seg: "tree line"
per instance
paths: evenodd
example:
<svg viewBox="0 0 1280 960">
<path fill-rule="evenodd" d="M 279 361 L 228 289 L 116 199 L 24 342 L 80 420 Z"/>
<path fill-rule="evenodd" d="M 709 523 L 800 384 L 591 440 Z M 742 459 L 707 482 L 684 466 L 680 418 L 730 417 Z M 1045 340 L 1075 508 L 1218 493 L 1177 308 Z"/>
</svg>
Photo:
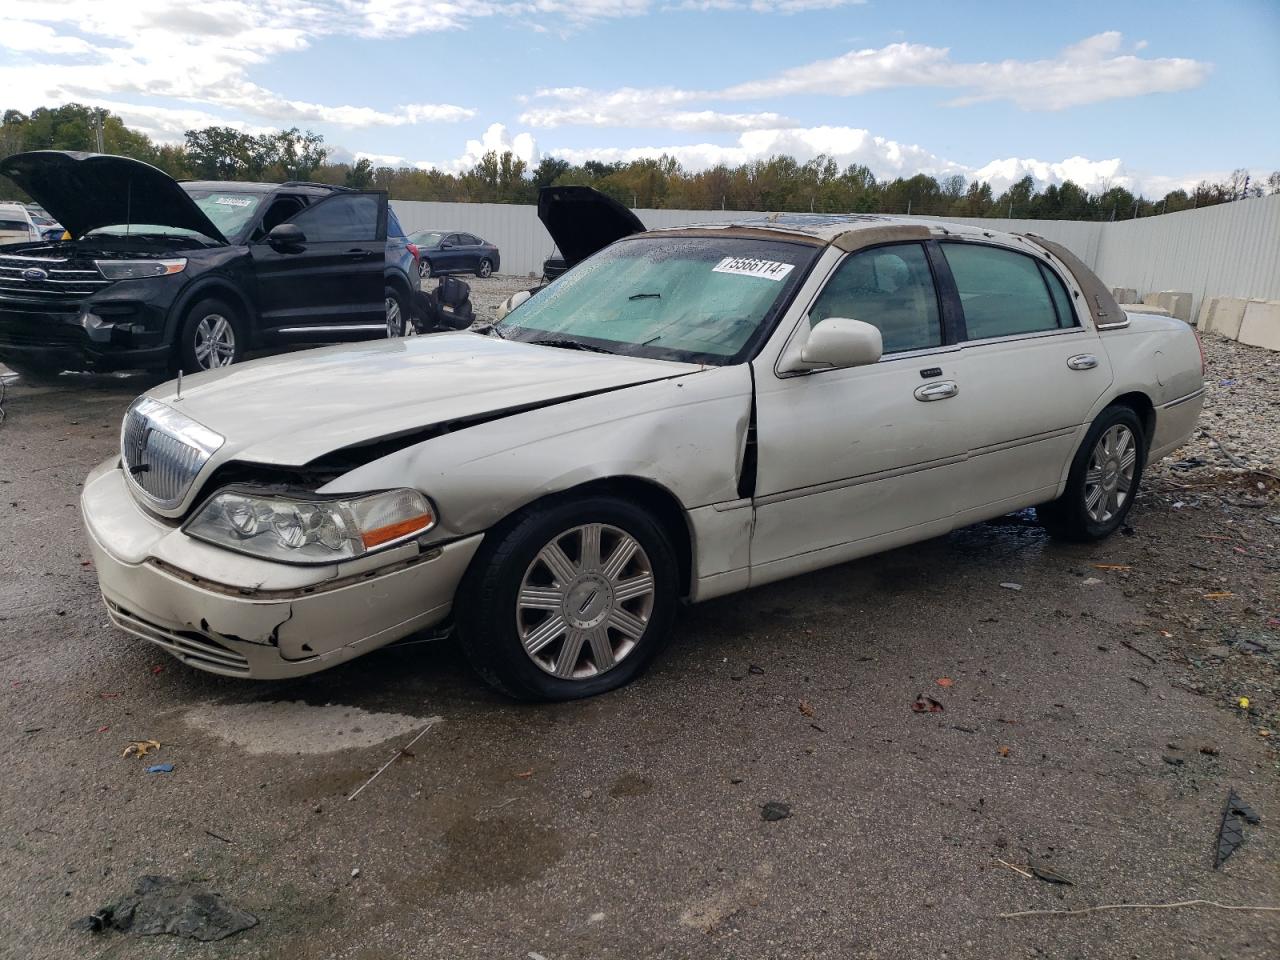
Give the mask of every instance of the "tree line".
<svg viewBox="0 0 1280 960">
<path fill-rule="evenodd" d="M 1093 192 L 1069 181 L 1039 189 L 1030 175 L 997 193 L 989 183 L 956 175 L 938 178 L 923 174 L 879 180 L 868 167 L 856 163 L 842 167 L 831 156 L 820 156 L 803 163 L 786 156 L 690 172 L 670 156 L 612 163 L 593 161 L 576 164 L 555 156 L 545 156 L 532 168 L 510 152 L 487 152 L 470 169 L 457 173 L 375 165 L 365 157 L 353 163 L 332 162 L 322 135 L 293 128 L 253 136 L 222 125 L 186 131 L 183 144 L 157 144 L 107 111 L 74 103 L 30 112 L 7 110 L 0 121 L 0 157 L 30 149 L 94 150 L 132 157 L 155 165 L 177 179 L 266 181 L 305 180 L 387 191 L 392 199 L 467 202 L 534 203 L 540 186 L 588 184 L 632 207 L 840 213 L 885 213 L 948 216 L 1083 220 L 1119 220 L 1201 207 L 1280 192 L 1280 171 L 1272 172 L 1264 183 L 1253 181 L 1247 170 L 1237 170 L 1221 183 L 1200 182 L 1192 191 L 1178 189 L 1154 200 L 1117 185 Z M 13 183 L 0 177 L 0 199 L 25 199 Z"/>
</svg>

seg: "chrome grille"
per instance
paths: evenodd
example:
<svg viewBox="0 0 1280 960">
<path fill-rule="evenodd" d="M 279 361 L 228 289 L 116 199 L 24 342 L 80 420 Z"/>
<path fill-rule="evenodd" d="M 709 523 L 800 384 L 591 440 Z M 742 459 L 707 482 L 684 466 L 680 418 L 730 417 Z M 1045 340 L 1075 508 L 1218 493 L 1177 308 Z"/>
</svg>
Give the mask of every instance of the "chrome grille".
<svg viewBox="0 0 1280 960">
<path fill-rule="evenodd" d="M 67 309 L 76 305 L 109 283 L 91 260 L 71 260 L 59 258 L 41 258 L 12 255 L 0 255 L 0 303 L 18 301 L 40 306 Z"/>
<path fill-rule="evenodd" d="M 130 484 L 160 509 L 172 509 L 180 504 L 203 467 L 224 442 L 223 437 L 166 405 L 148 397 L 141 397 L 132 404 L 124 419 L 121 437 L 121 459 Z"/>
</svg>

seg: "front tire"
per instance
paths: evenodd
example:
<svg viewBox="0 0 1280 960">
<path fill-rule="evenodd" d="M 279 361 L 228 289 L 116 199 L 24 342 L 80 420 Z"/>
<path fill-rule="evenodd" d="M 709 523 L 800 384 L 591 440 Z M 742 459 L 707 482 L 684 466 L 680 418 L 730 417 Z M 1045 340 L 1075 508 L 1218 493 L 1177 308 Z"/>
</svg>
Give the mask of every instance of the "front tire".
<svg viewBox="0 0 1280 960">
<path fill-rule="evenodd" d="M 181 326 L 177 352 L 177 370 L 193 373 L 220 368 L 242 360 L 247 346 L 244 325 L 238 313 L 228 303 L 212 297 L 198 302 L 190 308 Z"/>
<path fill-rule="evenodd" d="M 1073 461 L 1064 493 L 1058 500 L 1037 508 L 1038 517 L 1052 537 L 1072 542 L 1090 542 L 1106 538 L 1123 524 L 1133 504 L 1143 474 L 1147 447 L 1142 421 L 1132 409 L 1126 406 L 1112 406 L 1104 410 L 1092 424 Z"/>
<path fill-rule="evenodd" d="M 611 496 L 590 495 L 583 499 L 548 501 L 526 509 L 486 537 L 461 586 L 455 610 L 461 643 L 474 668 L 487 682 L 512 697 L 527 700 L 564 701 L 596 695 L 623 686 L 641 674 L 666 641 L 677 603 L 678 565 L 668 535 L 652 517 L 634 504 Z"/>
<path fill-rule="evenodd" d="M 419 275 L 421 279 L 429 279 L 433 276 L 433 271 L 431 263 L 426 257 L 422 257 L 419 262 Z"/>
<path fill-rule="evenodd" d="M 480 261 L 477 268 L 476 275 L 479 278 L 488 278 L 492 273 L 493 268 L 492 263 L 489 259 L 485 258 Z"/>
</svg>

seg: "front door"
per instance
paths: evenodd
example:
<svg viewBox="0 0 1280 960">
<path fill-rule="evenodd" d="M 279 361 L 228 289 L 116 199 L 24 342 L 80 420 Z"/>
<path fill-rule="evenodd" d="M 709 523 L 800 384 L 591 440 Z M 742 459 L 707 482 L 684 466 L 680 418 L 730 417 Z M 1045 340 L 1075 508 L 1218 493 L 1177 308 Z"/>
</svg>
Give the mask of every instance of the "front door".
<svg viewBox="0 0 1280 960">
<path fill-rule="evenodd" d="M 260 327 L 267 335 L 290 339 L 347 339 L 361 334 L 380 335 L 385 333 L 384 281 L 386 234 L 386 194 L 376 192 L 340 192 L 315 203 L 289 220 L 303 232 L 303 242 L 288 248 L 275 247 L 266 239 L 251 246 L 257 278 Z"/>
<path fill-rule="evenodd" d="M 866 366 L 787 376 L 756 368 L 758 468 L 755 493 L 756 521 L 751 550 L 753 584 L 950 530 L 955 503 L 953 488 L 965 456 L 968 401 L 960 348 L 947 342 L 929 259 L 922 243 L 907 243 L 874 248 L 851 254 L 841 263 L 808 311 L 808 323 L 836 316 L 866 321 L 881 329 L 885 352 L 880 362 Z"/>
</svg>

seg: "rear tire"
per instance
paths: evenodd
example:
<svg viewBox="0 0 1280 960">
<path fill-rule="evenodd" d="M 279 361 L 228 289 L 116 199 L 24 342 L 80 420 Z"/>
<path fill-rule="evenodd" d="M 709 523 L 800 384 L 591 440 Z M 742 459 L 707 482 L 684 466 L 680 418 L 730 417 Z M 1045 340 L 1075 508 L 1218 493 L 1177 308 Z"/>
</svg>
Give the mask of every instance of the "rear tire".
<svg viewBox="0 0 1280 960">
<path fill-rule="evenodd" d="M 1147 447 L 1142 421 L 1132 409 L 1126 406 L 1112 406 L 1105 409 L 1092 424 L 1074 458 L 1064 493 L 1057 500 L 1037 508 L 1037 516 L 1053 538 L 1073 542 L 1089 542 L 1103 539 L 1122 526 L 1133 504 L 1143 474 Z"/>
<path fill-rule="evenodd" d="M 223 367 L 242 361 L 247 345 L 247 332 L 238 311 L 222 300 L 211 298 L 197 302 L 189 309 L 180 328 L 175 358 L 175 369 L 190 374 Z"/>
<path fill-rule="evenodd" d="M 668 536 L 659 523 L 635 504 L 606 495 L 589 495 L 579 500 L 555 499 L 526 508 L 486 536 L 463 581 L 454 607 L 460 640 L 470 662 L 484 680 L 507 695 L 523 700 L 564 701 L 596 695 L 625 685 L 641 674 L 666 642 L 677 603 L 678 564 Z"/>
<path fill-rule="evenodd" d="M 434 273 L 430 261 L 426 257 L 422 257 L 419 262 L 419 273 L 420 279 L 430 279 Z"/>
<path fill-rule="evenodd" d="M 411 335 L 417 332 L 409 313 L 409 308 L 401 294 L 394 287 L 388 286 L 384 288 L 384 302 L 386 314 L 386 335 L 389 340 Z"/>
<path fill-rule="evenodd" d="M 480 261 L 475 275 L 479 278 L 488 278 L 492 273 L 493 268 L 490 260 L 486 258 Z"/>
</svg>

